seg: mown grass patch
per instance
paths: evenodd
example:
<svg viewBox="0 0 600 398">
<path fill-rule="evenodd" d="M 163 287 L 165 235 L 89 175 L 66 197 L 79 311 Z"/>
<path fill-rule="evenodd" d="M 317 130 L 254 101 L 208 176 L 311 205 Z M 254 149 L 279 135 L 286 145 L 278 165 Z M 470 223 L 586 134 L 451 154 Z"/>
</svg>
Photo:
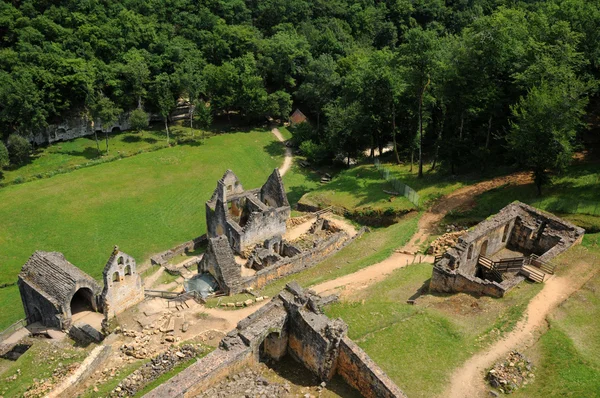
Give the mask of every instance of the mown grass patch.
<svg viewBox="0 0 600 398">
<path fill-rule="evenodd" d="M 487 297 L 476 298 L 465 294 L 451 295 L 428 295 L 426 291 L 432 268 L 431 264 L 414 264 L 395 271 L 383 281 L 358 292 L 349 299 L 329 306 L 325 311 L 329 317 L 341 317 L 349 326 L 349 334 L 386 372 L 409 397 L 431 397 L 443 391 L 453 370 L 469 357 L 497 338 L 502 332 L 490 335 L 491 330 L 499 328 L 505 333 L 514 327 L 514 320 L 521 317 L 526 304 L 539 290 L 538 286 L 524 285 L 510 292 L 502 299 L 494 299 Z M 406 300 L 422 294 L 415 305 L 406 304 Z M 512 309 L 518 305 L 520 310 Z"/>
<path fill-rule="evenodd" d="M 16 321 L 25 317 L 24 309 L 22 305 L 18 287 L 17 285 L 13 285 L 4 288 L 0 288 L 0 332 Z"/>
</svg>

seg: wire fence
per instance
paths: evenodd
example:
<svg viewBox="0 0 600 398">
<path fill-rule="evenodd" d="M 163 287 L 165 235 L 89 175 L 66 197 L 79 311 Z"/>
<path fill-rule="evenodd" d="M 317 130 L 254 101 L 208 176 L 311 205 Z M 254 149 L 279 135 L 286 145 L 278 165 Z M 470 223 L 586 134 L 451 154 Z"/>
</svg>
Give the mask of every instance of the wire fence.
<svg viewBox="0 0 600 398">
<path fill-rule="evenodd" d="M 390 170 L 381 164 L 380 160 L 377 158 L 375 158 L 374 163 L 376 169 L 380 172 L 384 179 L 390 183 L 392 187 L 394 192 L 407 198 L 413 204 L 418 207 L 420 206 L 420 197 L 415 190 L 396 178 L 391 176 Z"/>
</svg>

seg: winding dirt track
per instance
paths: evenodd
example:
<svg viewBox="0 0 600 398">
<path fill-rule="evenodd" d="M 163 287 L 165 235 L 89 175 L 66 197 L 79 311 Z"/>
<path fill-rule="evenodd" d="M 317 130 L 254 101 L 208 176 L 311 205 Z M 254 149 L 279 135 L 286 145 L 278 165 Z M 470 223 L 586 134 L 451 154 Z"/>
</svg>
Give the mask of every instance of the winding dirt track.
<svg viewBox="0 0 600 398">
<path fill-rule="evenodd" d="M 284 176 L 290 168 L 292 164 L 292 152 L 291 148 L 287 147 L 285 149 L 285 154 L 284 161 L 283 165 L 279 168 L 280 176 Z M 271 131 L 280 142 L 284 142 L 285 140 L 278 129 L 274 127 Z"/>
<path fill-rule="evenodd" d="M 483 379 L 484 371 L 500 359 L 504 357 L 512 350 L 522 350 L 531 346 L 537 341 L 538 332 L 546 326 L 546 318 L 549 313 L 571 295 L 578 290 L 595 274 L 596 270 L 588 264 L 579 264 L 576 272 L 571 272 L 570 275 L 559 277 L 555 276 L 545 282 L 543 288 L 531 301 L 528 306 L 524 317 L 517 324 L 513 331 L 484 351 L 476 354 L 468 360 L 459 368 L 454 371 L 447 391 L 440 397 L 457 398 L 488 397 Z"/>
</svg>

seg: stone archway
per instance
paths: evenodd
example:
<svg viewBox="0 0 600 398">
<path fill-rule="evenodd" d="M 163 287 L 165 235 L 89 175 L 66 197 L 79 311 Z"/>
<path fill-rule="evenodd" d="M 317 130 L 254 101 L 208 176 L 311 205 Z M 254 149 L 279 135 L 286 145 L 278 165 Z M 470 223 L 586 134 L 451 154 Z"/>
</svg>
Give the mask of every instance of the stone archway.
<svg viewBox="0 0 600 398">
<path fill-rule="evenodd" d="M 91 289 L 86 287 L 82 287 L 76 291 L 71 300 L 70 305 L 71 315 L 82 312 L 87 311 L 96 311 L 96 307 L 94 304 L 94 295 Z"/>
<path fill-rule="evenodd" d="M 487 255 L 488 241 L 487 239 L 482 243 L 479 255 L 484 256 L 486 256 Z"/>
</svg>

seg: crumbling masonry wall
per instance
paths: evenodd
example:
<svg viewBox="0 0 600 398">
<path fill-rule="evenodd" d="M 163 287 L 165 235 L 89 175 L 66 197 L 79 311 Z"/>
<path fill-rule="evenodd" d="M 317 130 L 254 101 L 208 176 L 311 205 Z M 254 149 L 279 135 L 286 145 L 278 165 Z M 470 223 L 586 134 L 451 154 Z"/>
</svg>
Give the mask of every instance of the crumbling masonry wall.
<svg viewBox="0 0 600 398">
<path fill-rule="evenodd" d="M 116 316 L 130 307 L 144 300 L 144 289 L 140 275 L 137 271 L 136 261 L 133 257 L 121 251 L 115 246 L 114 250 L 107 262 L 103 271 L 103 276 L 104 286 L 101 297 L 102 305 L 105 316 L 109 319 Z"/>
<path fill-rule="evenodd" d="M 272 355 L 275 360 L 285 351 L 323 380 L 329 380 L 338 373 L 347 383 L 355 388 L 365 397 L 380 397 L 384 398 L 405 397 L 403 393 L 375 363 L 356 345 L 346 335 L 347 325 L 341 320 L 331 320 L 322 313 L 321 306 L 325 299 L 301 288 L 294 282 L 287 285 L 285 290 L 258 311 L 240 322 L 222 341 L 218 349 L 144 396 L 151 398 L 166 397 L 190 397 L 209 388 L 228 374 L 234 373 L 244 366 L 250 366 L 258 360 L 261 353 Z M 287 348 L 282 346 L 287 340 Z"/>
<path fill-rule="evenodd" d="M 576 244 L 580 243 L 585 231 L 569 222 L 520 202 L 513 202 L 501 210 L 494 216 L 480 223 L 459 240 L 456 246 L 450 249 L 440 258 L 436 260 L 430 284 L 430 290 L 444 293 L 465 292 L 500 297 L 525 278 L 520 276 L 499 283 L 478 278 L 475 274 L 479 255 L 490 256 L 505 248 L 520 252 L 525 255 L 536 254 L 543 260 L 549 260 Z"/>
</svg>

